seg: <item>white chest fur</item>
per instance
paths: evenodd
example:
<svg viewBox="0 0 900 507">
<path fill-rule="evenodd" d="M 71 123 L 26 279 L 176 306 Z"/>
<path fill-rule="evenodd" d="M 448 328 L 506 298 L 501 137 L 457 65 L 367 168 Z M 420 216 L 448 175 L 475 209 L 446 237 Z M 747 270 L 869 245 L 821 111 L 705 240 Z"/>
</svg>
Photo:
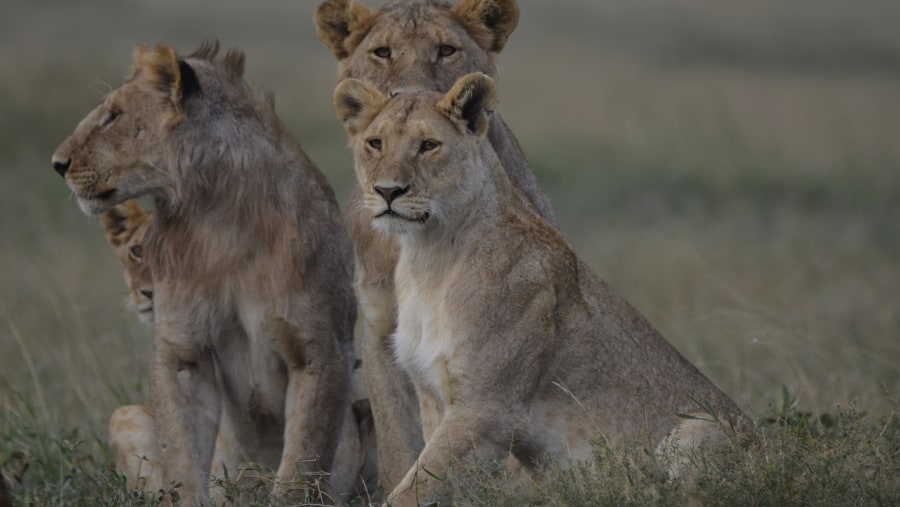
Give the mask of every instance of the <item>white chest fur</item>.
<svg viewBox="0 0 900 507">
<path fill-rule="evenodd" d="M 409 270 L 398 266 L 396 280 L 398 303 L 398 323 L 394 339 L 395 353 L 399 363 L 410 376 L 418 388 L 429 390 L 438 397 L 445 406 L 452 403 L 449 390 L 448 363 L 453 357 L 455 341 L 454 336 L 454 323 L 445 298 L 447 292 L 445 283 L 435 283 L 427 284 L 413 276 Z"/>
</svg>

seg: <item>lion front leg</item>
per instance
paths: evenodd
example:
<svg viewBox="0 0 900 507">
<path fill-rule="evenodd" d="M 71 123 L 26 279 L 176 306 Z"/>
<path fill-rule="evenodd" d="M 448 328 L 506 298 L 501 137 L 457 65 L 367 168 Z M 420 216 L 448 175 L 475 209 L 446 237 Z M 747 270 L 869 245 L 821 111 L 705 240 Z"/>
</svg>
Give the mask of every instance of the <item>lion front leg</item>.
<svg viewBox="0 0 900 507">
<path fill-rule="evenodd" d="M 402 480 L 406 472 L 414 462 L 416 456 L 424 446 L 417 398 L 411 382 L 403 369 L 398 366 L 388 342 L 389 336 L 374 336 L 366 334 L 363 338 L 362 350 L 364 373 L 374 420 L 379 468 L 379 484 L 388 491 Z"/>
<path fill-rule="evenodd" d="M 451 485 L 464 488 L 472 474 L 479 474 L 500 468 L 509 455 L 515 429 L 511 423 L 514 410 L 492 410 L 486 405 L 473 404 L 469 407 L 455 406 L 448 407 L 442 420 L 426 443 L 424 450 L 415 464 L 387 499 L 392 507 L 410 507 L 435 502 L 441 505 L 450 505 Z"/>
<path fill-rule="evenodd" d="M 331 472 L 344 418 L 350 406 L 351 369 L 353 359 L 352 342 L 343 340 L 327 331 L 333 324 L 307 319 L 301 327 L 291 325 L 280 319 L 274 319 L 270 324 L 279 349 L 287 362 L 288 378 L 285 401 L 284 447 L 272 495 L 280 495 L 318 483 Z"/>
<path fill-rule="evenodd" d="M 166 337 L 157 326 L 154 360 L 151 366 L 151 395 L 153 403 L 156 434 L 163 465 L 164 484 L 179 483 L 183 484 L 177 491 L 182 502 L 188 505 L 196 503 L 209 504 L 208 484 L 220 413 L 220 402 L 212 357 L 194 347 L 180 347 Z"/>
<path fill-rule="evenodd" d="M 362 353 L 363 369 L 375 426 L 380 486 L 389 491 L 402 480 L 424 446 L 419 409 L 419 403 L 413 384 L 406 373 L 397 363 L 392 346 L 392 337 L 396 325 L 394 283 L 386 281 L 368 283 L 360 273 L 356 288 L 363 320 Z M 358 263 L 357 270 L 361 269 Z"/>
</svg>

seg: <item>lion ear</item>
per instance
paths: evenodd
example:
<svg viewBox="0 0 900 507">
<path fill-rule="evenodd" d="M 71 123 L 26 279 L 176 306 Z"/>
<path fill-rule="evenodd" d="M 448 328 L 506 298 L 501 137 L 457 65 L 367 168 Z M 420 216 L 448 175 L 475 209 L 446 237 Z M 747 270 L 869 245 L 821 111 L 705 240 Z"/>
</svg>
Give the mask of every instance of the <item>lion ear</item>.
<svg viewBox="0 0 900 507">
<path fill-rule="evenodd" d="M 494 52 L 500 52 L 517 25 L 519 12 L 516 0 L 463 0 L 451 9 L 460 19 L 473 37 L 484 49 Z"/>
<path fill-rule="evenodd" d="M 343 60 L 349 56 L 369 30 L 376 15 L 364 6 L 353 1 L 343 0 L 326 0 L 317 8 L 314 18 L 319 38 L 333 53 L 338 60 Z"/>
<path fill-rule="evenodd" d="M 352 136 L 364 130 L 376 116 L 388 99 L 376 89 L 357 79 L 349 78 L 341 81 L 337 86 L 334 93 L 334 104 L 338 118 L 343 122 L 348 133 Z"/>
<path fill-rule="evenodd" d="M 491 115 L 498 101 L 498 93 L 494 80 L 482 73 L 472 73 L 459 78 L 450 90 L 436 105 L 437 109 L 443 113 L 466 132 L 482 137 L 487 131 Z"/>
<path fill-rule="evenodd" d="M 143 44 L 136 48 L 134 55 L 134 70 L 133 79 L 138 84 L 149 91 L 157 93 L 168 98 L 176 108 L 180 110 L 182 98 L 191 93 L 197 88 L 197 79 L 192 68 L 185 62 L 179 60 L 174 49 L 162 43 L 153 49 Z"/>
<path fill-rule="evenodd" d="M 127 242 L 130 238 L 132 229 L 128 227 L 128 223 L 141 219 L 146 213 L 137 201 L 133 200 L 128 200 L 108 210 L 101 215 L 101 224 L 106 232 L 108 241 L 112 246 L 117 247 Z"/>
</svg>

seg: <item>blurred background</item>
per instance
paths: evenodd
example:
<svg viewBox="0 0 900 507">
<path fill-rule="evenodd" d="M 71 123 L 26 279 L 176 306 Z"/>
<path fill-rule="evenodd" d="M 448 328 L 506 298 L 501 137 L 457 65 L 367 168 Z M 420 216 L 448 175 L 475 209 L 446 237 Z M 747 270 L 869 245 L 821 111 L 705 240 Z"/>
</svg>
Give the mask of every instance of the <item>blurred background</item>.
<svg viewBox="0 0 900 507">
<path fill-rule="evenodd" d="M 557 211 L 561 227 L 579 255 L 652 321 L 681 352 L 753 415 L 788 396 L 812 413 L 850 406 L 880 415 L 897 409 L 900 392 L 900 29 L 900 3 L 893 0 L 718 0 L 520 0 L 520 24 L 501 56 L 501 112 L 523 147 Z M 120 264 L 108 247 L 97 220 L 83 215 L 50 163 L 50 155 L 84 115 L 128 76 L 135 44 L 166 42 L 185 54 L 209 37 L 246 51 L 248 80 L 275 93 L 278 113 L 345 202 L 354 176 L 346 137 L 331 107 L 337 65 L 314 31 L 314 1 L 5 0 L 0 27 L 0 430 L 8 435 L 12 425 L 33 424 L 37 432 L 76 431 L 103 444 L 108 416 L 120 403 L 147 402 L 147 361 L 152 333 L 127 310 Z"/>
</svg>

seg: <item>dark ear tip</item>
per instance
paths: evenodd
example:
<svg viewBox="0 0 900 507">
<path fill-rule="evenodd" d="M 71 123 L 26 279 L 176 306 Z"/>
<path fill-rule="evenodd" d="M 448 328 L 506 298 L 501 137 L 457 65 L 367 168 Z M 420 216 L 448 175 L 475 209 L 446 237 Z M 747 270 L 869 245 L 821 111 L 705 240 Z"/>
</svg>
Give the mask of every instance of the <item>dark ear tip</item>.
<svg viewBox="0 0 900 507">
<path fill-rule="evenodd" d="M 355 98 L 347 94 L 343 94 L 338 98 L 341 109 L 342 116 L 341 120 L 345 121 L 349 118 L 359 115 L 362 109 L 362 104 Z"/>
<path fill-rule="evenodd" d="M 178 60 L 179 72 L 181 76 L 181 94 L 182 100 L 188 97 L 196 94 L 200 92 L 200 83 L 193 68 L 183 60 Z"/>
<path fill-rule="evenodd" d="M 124 216 L 120 213 L 114 208 L 106 211 L 101 215 L 100 220 L 103 227 L 109 229 L 118 223 L 124 220 Z"/>
<path fill-rule="evenodd" d="M 116 243 L 115 238 L 125 232 L 126 228 L 125 224 L 126 218 L 120 211 L 120 210 L 114 207 L 108 210 L 101 215 L 100 219 L 102 228 L 107 231 L 111 241 Z"/>
<path fill-rule="evenodd" d="M 483 73 L 473 73 L 460 77 L 448 93 L 437 106 L 453 119 L 460 122 L 470 134 L 482 135 L 488 126 L 490 117 L 496 105 L 498 96 L 494 80 L 489 76 Z"/>
</svg>

